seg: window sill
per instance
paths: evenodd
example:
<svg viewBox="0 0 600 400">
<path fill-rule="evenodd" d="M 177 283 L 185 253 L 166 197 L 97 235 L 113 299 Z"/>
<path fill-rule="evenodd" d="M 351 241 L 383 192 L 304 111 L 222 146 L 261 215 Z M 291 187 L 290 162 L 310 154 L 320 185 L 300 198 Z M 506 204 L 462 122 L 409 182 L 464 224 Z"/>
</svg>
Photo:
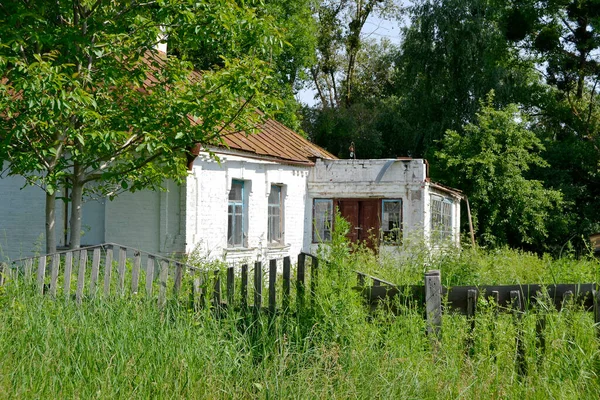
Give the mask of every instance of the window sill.
<svg viewBox="0 0 600 400">
<path fill-rule="evenodd" d="M 257 248 L 239 247 L 228 247 L 224 249 L 225 253 L 241 253 L 255 251 L 256 249 Z"/>
</svg>

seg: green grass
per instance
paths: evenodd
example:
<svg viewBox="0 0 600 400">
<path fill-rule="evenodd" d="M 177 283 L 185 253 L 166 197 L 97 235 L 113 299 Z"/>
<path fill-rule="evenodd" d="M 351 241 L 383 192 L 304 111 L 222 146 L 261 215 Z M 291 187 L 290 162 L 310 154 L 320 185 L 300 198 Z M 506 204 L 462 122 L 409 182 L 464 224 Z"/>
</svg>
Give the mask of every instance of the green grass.
<svg viewBox="0 0 600 400">
<path fill-rule="evenodd" d="M 499 398 L 528 399 L 597 398 L 600 388 L 600 354 L 591 313 L 571 310 L 546 314 L 545 350 L 536 345 L 536 314 L 527 314 L 519 321 L 511 315 L 497 315 L 481 300 L 473 334 L 465 317 L 444 314 L 441 343 L 434 347 L 426 336 L 422 312 L 408 309 L 395 316 L 381 310 L 371 315 L 351 287 L 356 284 L 353 269 L 363 269 L 398 283 L 421 283 L 424 269 L 440 268 L 446 284 L 543 283 L 597 281 L 598 261 L 589 259 L 539 257 L 506 249 L 488 252 L 467 250 L 401 264 L 382 263 L 365 252 L 350 253 L 344 241 L 337 236 L 321 267 L 317 301 L 298 314 L 290 313 L 271 318 L 265 315 L 257 317 L 231 312 L 218 320 L 207 310 L 196 313 L 171 301 L 163 311 L 145 296 L 86 300 L 79 306 L 74 302 L 37 295 L 30 286 L 10 284 L 0 290 L 0 398 L 221 398 L 225 399 L 332 398 L 464 399 Z M 521 331 L 528 369 L 525 377 L 518 374 L 515 336 Z M 474 347 L 470 355 L 466 345 L 470 335 Z"/>
</svg>

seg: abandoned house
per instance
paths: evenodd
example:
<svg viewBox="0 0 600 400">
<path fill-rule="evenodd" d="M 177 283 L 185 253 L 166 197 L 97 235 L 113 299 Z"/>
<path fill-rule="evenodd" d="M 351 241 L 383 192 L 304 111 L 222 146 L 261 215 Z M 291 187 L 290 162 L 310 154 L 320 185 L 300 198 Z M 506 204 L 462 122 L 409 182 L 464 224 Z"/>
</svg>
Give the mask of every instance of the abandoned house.
<svg viewBox="0 0 600 400">
<path fill-rule="evenodd" d="M 412 235 L 434 242 L 448 241 L 458 245 L 461 193 L 429 181 L 427 161 L 419 159 L 341 160 L 303 138 L 276 121 L 268 120 L 257 135 L 232 134 L 225 137 L 226 146 L 207 149 L 196 147 L 186 183 L 180 186 L 168 181 L 164 192 L 143 191 L 123 194 L 111 201 L 104 199 L 87 199 L 83 207 L 82 246 L 113 242 L 150 252 L 172 255 L 197 251 L 204 256 L 233 263 L 243 260 L 265 259 L 297 254 L 301 251 L 314 252 L 318 243 L 330 241 L 336 208 L 351 223 L 349 238 L 353 241 L 363 240 L 370 246 L 385 250 L 401 248 L 403 241 Z M 44 249 L 44 192 L 37 187 L 25 187 L 25 181 L 19 177 L 2 177 L 0 181 L 0 258 L 18 258 Z M 65 205 L 57 207 L 57 237 L 59 245 L 66 246 L 69 209 Z M 219 162 L 209 156 L 208 149 L 218 156 Z"/>
</svg>

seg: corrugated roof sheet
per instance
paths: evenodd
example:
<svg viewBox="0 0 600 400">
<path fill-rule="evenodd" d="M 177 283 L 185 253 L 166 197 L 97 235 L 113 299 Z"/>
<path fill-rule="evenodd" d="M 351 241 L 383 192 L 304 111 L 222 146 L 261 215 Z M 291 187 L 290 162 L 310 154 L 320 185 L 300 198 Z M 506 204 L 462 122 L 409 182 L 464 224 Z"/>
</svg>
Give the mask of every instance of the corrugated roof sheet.
<svg viewBox="0 0 600 400">
<path fill-rule="evenodd" d="M 240 151 L 251 153 L 257 156 L 272 157 L 284 161 L 312 165 L 315 158 L 337 159 L 337 157 L 299 135 L 279 122 L 269 119 L 260 128 L 258 133 L 247 135 L 244 133 L 236 133 L 228 134 L 223 137 L 225 143 L 228 148 Z"/>
</svg>

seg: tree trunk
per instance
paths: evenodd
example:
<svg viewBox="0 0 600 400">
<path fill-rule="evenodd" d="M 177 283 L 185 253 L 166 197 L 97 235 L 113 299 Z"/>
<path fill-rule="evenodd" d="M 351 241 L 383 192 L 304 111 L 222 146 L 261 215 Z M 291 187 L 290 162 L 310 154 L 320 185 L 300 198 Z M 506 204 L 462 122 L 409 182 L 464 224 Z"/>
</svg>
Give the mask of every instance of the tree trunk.
<svg viewBox="0 0 600 400">
<path fill-rule="evenodd" d="M 56 217 L 55 213 L 56 209 L 56 193 L 54 192 L 50 195 L 47 191 L 46 194 L 45 215 L 46 221 L 45 226 L 46 248 L 46 254 L 56 253 L 56 232 L 55 234 Z"/>
<path fill-rule="evenodd" d="M 83 193 L 84 184 L 82 181 L 82 175 L 81 167 L 76 163 L 74 167 L 73 181 L 70 196 L 71 204 L 70 227 L 70 231 L 69 236 L 70 240 L 69 249 L 76 249 L 80 248 L 81 242 L 82 213 Z"/>
</svg>

